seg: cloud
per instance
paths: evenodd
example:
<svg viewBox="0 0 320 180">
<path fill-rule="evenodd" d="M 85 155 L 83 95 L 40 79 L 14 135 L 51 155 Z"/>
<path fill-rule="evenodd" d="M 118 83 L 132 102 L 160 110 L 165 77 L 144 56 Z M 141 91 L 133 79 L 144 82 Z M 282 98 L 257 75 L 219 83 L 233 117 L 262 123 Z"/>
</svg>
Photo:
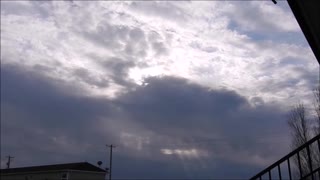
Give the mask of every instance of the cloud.
<svg viewBox="0 0 320 180">
<path fill-rule="evenodd" d="M 138 87 L 132 92 L 126 94 L 118 98 L 118 102 L 123 110 L 122 114 L 126 114 L 131 120 L 141 124 L 142 127 L 157 134 L 164 141 L 173 146 L 172 148 L 179 148 L 179 144 L 183 146 L 188 144 L 193 145 L 201 145 L 217 153 L 218 157 L 223 155 L 227 148 L 231 151 L 250 151 L 254 149 L 254 153 L 262 153 L 265 151 L 257 145 L 255 149 L 251 144 L 264 143 L 263 136 L 271 133 L 270 129 L 282 133 L 282 129 L 286 127 L 284 115 L 285 113 L 267 104 L 261 104 L 257 107 L 251 106 L 247 99 L 232 91 L 226 90 L 214 90 L 191 83 L 186 80 L 172 77 L 165 77 L 161 78 L 152 78 L 144 80 L 147 85 Z M 211 149 L 214 142 L 220 145 L 215 149 Z M 161 149 L 171 149 L 166 146 Z M 184 132 L 188 132 L 187 136 Z M 251 151 L 248 156 L 253 153 Z"/>
<path fill-rule="evenodd" d="M 311 93 L 307 94 L 305 90 L 312 88 L 315 80 L 313 76 L 301 74 L 317 74 L 316 62 L 309 47 L 307 47 L 304 38 L 299 29 L 287 5 L 280 3 L 276 6 L 267 2 L 250 2 L 245 4 L 234 2 L 122 2 L 99 2 L 95 3 L 75 2 L 15 3 L 14 4 L 4 2 L 2 14 L 2 62 L 6 64 L 22 64 L 27 68 L 42 68 L 45 75 L 71 83 L 95 95 L 102 95 L 112 98 L 125 91 L 132 83 L 141 84 L 144 78 L 155 76 L 176 76 L 188 79 L 211 88 L 227 87 L 249 98 L 260 96 L 264 102 L 279 102 L 290 97 L 293 102 L 300 98 L 307 98 L 306 102 L 310 102 Z M 299 90 L 294 86 L 283 88 L 286 84 L 280 85 L 283 81 L 292 81 L 291 76 L 300 81 L 309 78 L 299 86 L 304 90 Z M 26 17 L 14 9 L 28 9 L 28 12 L 35 12 Z M 79 69 L 86 69 L 87 78 L 83 72 L 79 74 Z M 49 14 L 40 15 L 44 8 Z M 259 18 L 259 20 L 248 18 L 249 16 Z M 290 40 L 292 34 L 297 41 Z M 295 97 L 289 96 L 295 90 Z M 284 70 L 288 75 L 282 76 Z M 291 33 L 290 37 L 285 35 Z"/>
<path fill-rule="evenodd" d="M 50 14 L 51 7 L 49 3 L 41 2 L 38 3 L 30 1 L 31 2 L 2 2 L 2 5 L 6 7 L 4 8 L 3 9 L 3 14 L 10 15 L 10 14 L 15 15 L 26 16 L 33 17 L 35 16 L 39 18 L 47 18 L 51 16 L 53 14 Z"/>
<path fill-rule="evenodd" d="M 79 96 L 83 96 L 85 92 L 68 85 L 50 78 L 44 77 L 32 71 L 26 71 L 18 67 L 2 65 L 1 70 L 1 103 L 2 137 L 3 152 L 14 152 L 19 156 L 28 154 L 35 157 L 37 153 L 43 154 L 52 152 L 56 154 L 57 159 L 62 156 L 72 155 L 73 156 L 89 152 L 90 139 L 95 137 L 95 129 L 92 128 L 96 117 L 108 112 L 108 104 L 103 101 Z M 23 162 L 23 159 L 17 158 L 16 163 L 27 163 L 28 161 Z M 48 158 L 40 157 L 37 161 L 48 161 Z M 19 152 L 20 147 L 24 146 L 24 152 Z M 32 161 L 28 159 L 35 164 L 37 160 Z M 55 162 L 54 158 L 49 158 L 50 159 Z"/>
<path fill-rule="evenodd" d="M 267 33 L 271 33 L 275 31 L 284 32 L 282 31 L 289 32 L 296 32 L 300 30 L 296 22 L 291 20 L 294 16 L 290 13 L 290 9 L 285 7 L 282 3 L 276 6 L 272 3 L 268 2 L 253 2 L 243 3 L 235 2 L 229 4 L 229 7 L 225 9 L 232 18 L 234 24 L 235 22 L 241 30 L 248 31 L 262 32 Z M 281 21 L 283 23 L 277 23 Z"/>
<path fill-rule="evenodd" d="M 115 155 L 119 166 L 115 170 L 120 178 L 134 177 L 181 178 L 221 178 L 228 174 L 230 178 L 242 177 L 246 178 L 260 168 L 269 164 L 280 157 L 288 151 L 288 138 L 284 115 L 291 104 L 300 99 L 307 103 L 311 103 L 312 89 L 316 83 L 318 69 L 313 55 L 287 6 L 279 2 L 277 7 L 270 2 L 250 2 L 246 3 L 213 1 L 207 2 L 84 2 L 80 1 L 66 2 L 1 2 L 1 137 L 2 153 L 15 153 L 17 165 L 24 165 L 70 161 L 81 161 L 85 158 L 93 162 L 99 160 L 106 155 L 104 143 L 113 143 L 117 146 Z"/>
<path fill-rule="evenodd" d="M 188 16 L 180 6 L 179 8 L 179 4 L 170 2 L 132 2 L 129 7 L 129 8 L 138 13 L 141 13 L 146 16 L 152 16 L 160 18 L 158 19 L 163 19 L 163 18 L 173 22 L 174 23 L 183 23 L 188 20 Z"/>
<path fill-rule="evenodd" d="M 104 154 L 103 144 L 109 142 L 116 144 L 118 157 L 124 158 L 120 163 L 125 163 L 126 159 L 137 158 L 141 161 L 153 161 L 161 163 L 172 163 L 176 166 L 184 165 L 189 171 L 196 172 L 201 170 L 191 165 L 195 163 L 205 167 L 211 167 L 209 161 L 217 160 L 231 163 L 238 163 L 248 167 L 252 165 L 264 166 L 282 155 L 288 148 L 278 146 L 278 151 L 271 153 L 273 146 L 283 143 L 281 137 L 285 137 L 283 130 L 285 126 L 282 112 L 273 107 L 263 104 L 257 107 L 251 106 L 247 99 L 233 91 L 227 90 L 215 90 L 195 84 L 185 79 L 173 77 L 159 77 L 146 79 L 144 85 L 132 87 L 132 90 L 125 93 L 112 100 L 105 98 L 88 97 L 80 89 L 76 94 L 72 86 L 41 75 L 35 71 L 26 71 L 20 67 L 10 65 L 3 65 L 1 71 L 1 89 L 2 149 L 4 153 L 13 153 L 18 157 L 23 156 L 34 157 L 33 162 L 56 162 L 68 156 L 72 159 L 80 161 L 84 158 L 95 159 Z M 22 165 L 27 163 L 30 159 L 21 159 L 17 158 L 16 163 Z M 168 155 L 176 155 L 177 162 L 167 158 Z M 21 145 L 25 148 L 23 152 L 18 150 Z M 181 176 L 184 172 L 176 170 Z M 272 140 L 265 141 L 265 136 Z M 43 157 L 50 152 L 50 157 Z M 229 174 L 233 171 L 224 170 Z M 211 171 L 216 171 L 213 166 Z M 147 168 L 141 164 L 141 168 Z M 12 142 L 23 142 L 18 144 Z M 37 158 L 37 154 L 42 155 Z"/>
<path fill-rule="evenodd" d="M 192 158 L 199 158 L 199 156 L 207 156 L 207 153 L 199 151 L 199 150 L 194 148 L 192 149 L 163 149 L 159 150 L 162 151 L 160 152 L 166 155 L 176 155 L 181 157 Z"/>
</svg>

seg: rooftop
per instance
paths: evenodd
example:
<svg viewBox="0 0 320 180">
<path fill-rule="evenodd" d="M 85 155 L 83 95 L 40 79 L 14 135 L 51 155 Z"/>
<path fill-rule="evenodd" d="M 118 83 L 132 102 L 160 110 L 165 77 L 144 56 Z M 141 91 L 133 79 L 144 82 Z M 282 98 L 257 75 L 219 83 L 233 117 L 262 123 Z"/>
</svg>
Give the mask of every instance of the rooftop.
<svg viewBox="0 0 320 180">
<path fill-rule="evenodd" d="M 80 162 L 78 163 L 57 164 L 52 165 L 34 166 L 24 167 L 5 169 L 1 169 L 1 174 L 8 173 L 19 173 L 32 172 L 47 171 L 51 171 L 70 170 L 88 171 L 97 172 L 106 172 L 106 171 L 87 162 Z"/>
</svg>

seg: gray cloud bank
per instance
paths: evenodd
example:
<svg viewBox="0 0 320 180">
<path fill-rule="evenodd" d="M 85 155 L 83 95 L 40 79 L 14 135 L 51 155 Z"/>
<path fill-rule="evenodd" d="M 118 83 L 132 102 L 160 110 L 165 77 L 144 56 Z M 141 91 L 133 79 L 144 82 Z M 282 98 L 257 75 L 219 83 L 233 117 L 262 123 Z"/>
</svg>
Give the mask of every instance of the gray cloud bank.
<svg viewBox="0 0 320 180">
<path fill-rule="evenodd" d="M 114 99 L 108 99 L 104 97 L 87 96 L 83 91 L 63 82 L 41 75 L 36 71 L 26 70 L 16 65 L 2 65 L 1 70 L 1 147 L 3 157 L 8 154 L 16 156 L 14 164 L 18 166 L 36 164 L 55 163 L 87 160 L 93 162 L 106 158 L 105 143 L 113 143 L 117 145 L 115 156 L 115 170 L 114 177 L 123 178 L 222 178 L 248 177 L 258 169 L 267 165 L 281 156 L 288 150 L 284 114 L 279 109 L 260 102 L 258 106 L 252 107 L 246 98 L 232 91 L 225 89 L 215 90 L 192 83 L 185 79 L 167 76 L 147 78 L 141 86 L 131 84 L 130 90 Z"/>
</svg>

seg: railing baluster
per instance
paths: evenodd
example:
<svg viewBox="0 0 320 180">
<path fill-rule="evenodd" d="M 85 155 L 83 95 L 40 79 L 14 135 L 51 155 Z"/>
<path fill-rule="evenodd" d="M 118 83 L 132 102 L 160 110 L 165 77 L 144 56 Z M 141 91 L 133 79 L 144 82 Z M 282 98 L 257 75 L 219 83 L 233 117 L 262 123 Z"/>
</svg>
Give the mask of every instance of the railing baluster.
<svg viewBox="0 0 320 180">
<path fill-rule="evenodd" d="M 312 162 L 312 161 L 310 153 L 310 149 L 309 145 L 306 146 L 307 150 L 308 162 L 309 162 L 308 165 L 309 163 L 310 173 L 313 171 Z M 315 175 L 311 174 L 311 179 L 314 180 L 314 176 Z"/>
<path fill-rule="evenodd" d="M 282 180 L 281 172 L 281 168 L 279 163 L 278 167 L 279 179 L 280 180 Z"/>
<path fill-rule="evenodd" d="M 290 158 L 288 158 L 287 161 L 288 165 L 289 179 L 292 180 L 291 170 L 290 163 Z"/>
<path fill-rule="evenodd" d="M 271 173 L 271 168 L 268 172 L 269 176 L 269 180 L 272 180 Z"/>
<path fill-rule="evenodd" d="M 301 179 L 303 175 L 302 174 L 301 164 L 300 157 L 299 151 L 300 152 L 299 150 L 297 153 L 298 160 L 298 164 L 300 176 Z"/>
</svg>

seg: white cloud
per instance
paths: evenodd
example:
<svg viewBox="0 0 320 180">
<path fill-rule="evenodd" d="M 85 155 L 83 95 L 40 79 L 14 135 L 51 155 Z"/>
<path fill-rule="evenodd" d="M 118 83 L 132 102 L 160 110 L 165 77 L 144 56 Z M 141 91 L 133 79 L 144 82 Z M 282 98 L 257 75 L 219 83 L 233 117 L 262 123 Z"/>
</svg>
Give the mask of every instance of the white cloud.
<svg viewBox="0 0 320 180">
<path fill-rule="evenodd" d="M 276 102 L 281 103 L 288 99 L 293 102 L 300 98 L 310 98 L 312 85 L 309 79 L 304 79 L 309 74 L 314 74 L 318 71 L 315 59 L 309 47 L 299 44 L 269 40 L 257 40 L 249 33 L 253 32 L 270 37 L 270 33 L 285 35 L 286 31 L 296 33 L 297 38 L 303 38 L 296 22 L 287 6 L 280 3 L 276 6 L 269 2 L 179 2 L 76 2 L 17 3 L 6 2 L 2 4 L 1 23 L 2 64 L 8 64 L 17 63 L 29 68 L 41 69 L 43 74 L 67 82 L 85 90 L 86 94 L 116 97 L 118 93 L 126 91 L 128 82 L 142 84 L 144 77 L 168 75 L 187 78 L 193 81 L 212 88 L 226 88 L 235 90 L 249 98 L 259 97 L 266 102 Z M 86 69 L 86 76 L 74 73 L 79 69 Z M 294 84 L 287 83 L 298 81 Z"/>
<path fill-rule="evenodd" d="M 208 157 L 209 155 L 209 153 L 205 151 L 194 148 L 188 149 L 172 149 L 162 148 L 164 149 L 160 149 L 160 152 L 165 155 L 176 155 L 181 158 L 189 158 L 193 159 L 195 158 L 197 159 L 201 157 Z"/>
<path fill-rule="evenodd" d="M 245 3 L 235 2 L 230 4 L 228 9 L 226 9 L 226 13 L 230 15 L 236 24 L 238 24 L 239 28 L 246 31 L 260 31 L 264 33 L 284 32 L 298 32 L 300 29 L 297 23 L 293 19 L 293 14 L 291 14 L 290 10 L 282 8 L 284 2 L 280 2 L 277 6 L 270 2 L 249 2 Z"/>
</svg>

